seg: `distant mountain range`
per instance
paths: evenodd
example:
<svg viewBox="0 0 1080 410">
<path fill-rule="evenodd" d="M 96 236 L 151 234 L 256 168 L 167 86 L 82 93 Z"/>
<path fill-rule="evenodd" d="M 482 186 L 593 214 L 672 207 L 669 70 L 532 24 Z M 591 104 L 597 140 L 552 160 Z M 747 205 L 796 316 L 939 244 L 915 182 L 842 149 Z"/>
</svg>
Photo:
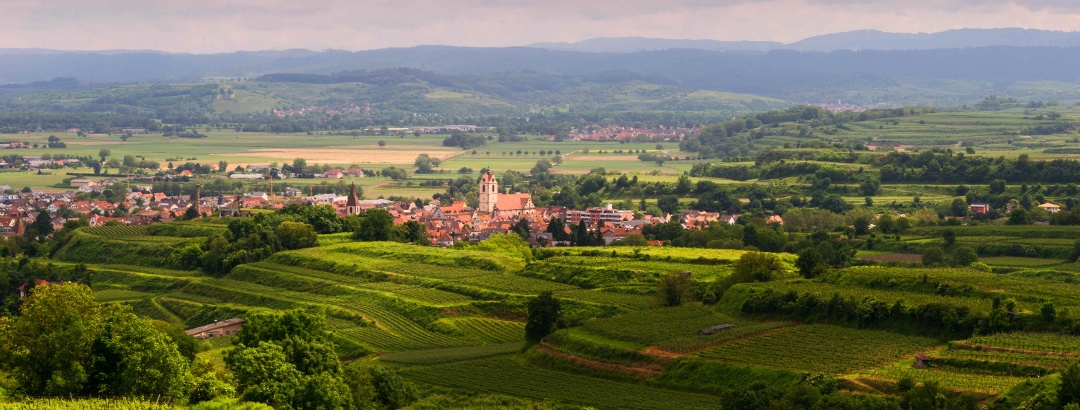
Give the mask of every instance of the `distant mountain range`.
<svg viewBox="0 0 1080 410">
<path fill-rule="evenodd" d="M 903 34 L 861 31 L 818 36 L 789 44 L 762 42 L 729 42 L 627 38 L 595 39 L 572 44 L 543 44 L 530 47 L 477 48 L 473 47 L 425 46 L 353 52 L 336 50 L 321 51 L 297 50 L 194 54 L 115 50 L 100 52 L 82 52 L 22 49 L 0 49 L 0 84 L 42 83 L 5 91 L 10 97 L 53 88 L 71 89 L 104 83 L 200 81 L 209 78 L 252 78 L 275 73 L 327 75 L 358 70 L 376 70 L 388 68 L 415 68 L 442 75 L 483 77 L 498 73 L 529 73 L 586 78 L 600 74 L 605 82 L 639 82 L 675 86 L 688 90 L 712 90 L 758 95 L 796 102 L 846 102 L 866 104 L 954 104 L 970 102 L 992 94 L 1031 98 L 1055 98 L 1064 101 L 1080 101 L 1077 87 L 1047 87 L 1048 82 L 1080 84 L 1080 33 L 1014 29 L 969 30 L 928 34 Z M 522 90 L 533 89 L 531 84 L 521 84 Z M 529 75 L 513 81 L 531 81 Z M 514 88 L 512 82 L 503 82 L 503 86 Z"/>
<path fill-rule="evenodd" d="M 1022 47 L 1069 47 L 1080 46 L 1080 32 L 1066 32 L 1013 28 L 996 29 L 960 29 L 934 33 L 891 33 L 874 30 L 861 30 L 815 36 L 797 42 L 786 44 L 778 42 L 753 41 L 682 40 L 633 37 L 607 38 L 595 38 L 572 43 L 537 43 L 527 46 L 553 50 L 587 52 L 622 53 L 676 49 L 695 49 L 715 51 L 760 51 L 783 50 L 822 52 L 841 50 L 918 50 L 999 46 Z"/>
</svg>

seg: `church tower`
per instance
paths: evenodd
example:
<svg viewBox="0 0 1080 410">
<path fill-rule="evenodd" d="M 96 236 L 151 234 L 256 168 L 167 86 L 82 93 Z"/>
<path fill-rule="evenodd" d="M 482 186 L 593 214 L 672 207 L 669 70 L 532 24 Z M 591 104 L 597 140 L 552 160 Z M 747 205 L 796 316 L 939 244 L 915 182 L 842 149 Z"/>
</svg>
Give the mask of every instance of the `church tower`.
<svg viewBox="0 0 1080 410">
<path fill-rule="evenodd" d="M 493 213 L 498 202 L 498 183 L 492 172 L 487 172 L 481 177 L 479 185 L 479 204 L 478 211 L 485 213 Z"/>
<path fill-rule="evenodd" d="M 348 215 L 358 215 L 361 213 L 361 209 L 358 203 L 358 198 L 356 192 L 355 183 L 353 183 L 350 188 L 350 192 L 348 198 L 347 198 L 345 214 Z"/>
</svg>

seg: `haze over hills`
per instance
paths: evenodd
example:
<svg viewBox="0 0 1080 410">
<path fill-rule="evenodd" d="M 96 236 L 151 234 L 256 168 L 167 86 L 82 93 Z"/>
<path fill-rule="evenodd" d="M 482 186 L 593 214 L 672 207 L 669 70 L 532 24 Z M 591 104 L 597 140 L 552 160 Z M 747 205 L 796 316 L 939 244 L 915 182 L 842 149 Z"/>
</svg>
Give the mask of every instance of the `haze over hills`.
<svg viewBox="0 0 1080 410">
<path fill-rule="evenodd" d="M 838 100 L 859 104 L 965 104 L 993 94 L 1038 99 L 1080 100 L 1073 87 L 1047 87 L 1046 83 L 1079 83 L 1080 46 L 1080 33 L 1014 29 L 958 30 L 932 34 L 903 34 L 862 31 L 819 36 L 786 45 L 766 42 L 727 42 L 633 38 L 596 39 L 574 44 L 549 44 L 544 47 L 514 47 L 492 48 L 425 46 L 352 52 L 337 50 L 318 51 L 302 50 L 263 51 L 210 54 L 188 54 L 148 51 L 65 52 L 50 50 L 0 49 L 0 84 L 48 82 L 56 78 L 75 78 L 81 83 L 190 82 L 213 78 L 254 78 L 265 74 L 288 73 L 325 75 L 358 70 L 414 68 L 449 76 L 473 76 L 525 72 L 554 76 L 587 76 L 621 71 L 631 81 L 698 90 L 721 91 L 764 96 L 795 102 L 834 102 Z M 38 83 L 33 89 L 57 87 L 70 91 L 72 83 Z M 535 89 L 534 84 L 522 84 L 519 89 Z"/>
<path fill-rule="evenodd" d="M 639 37 L 597 38 L 571 43 L 562 42 L 529 44 L 528 47 L 567 51 L 621 53 L 678 49 L 695 49 L 717 51 L 759 51 L 782 50 L 825 52 L 840 50 L 918 50 L 999 46 L 1022 47 L 1071 47 L 1080 45 L 1080 32 L 1067 32 L 1014 28 L 994 29 L 959 29 L 933 33 L 893 33 L 876 30 L 860 30 L 814 36 L 789 44 L 765 41 L 731 41 L 645 38 Z"/>
</svg>

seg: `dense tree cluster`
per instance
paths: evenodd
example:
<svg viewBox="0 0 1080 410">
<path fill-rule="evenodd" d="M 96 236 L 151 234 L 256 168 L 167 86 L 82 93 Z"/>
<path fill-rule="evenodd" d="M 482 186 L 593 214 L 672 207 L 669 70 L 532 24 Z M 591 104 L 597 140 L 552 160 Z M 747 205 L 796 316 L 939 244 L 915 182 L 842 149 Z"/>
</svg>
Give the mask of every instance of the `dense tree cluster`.
<svg viewBox="0 0 1080 410">
<path fill-rule="evenodd" d="M 185 397 L 189 386 L 189 360 L 181 354 L 173 337 L 191 337 L 181 332 L 162 333 L 147 319 L 138 317 L 122 305 L 102 305 L 96 302 L 90 288 L 80 283 L 37 287 L 21 307 L 19 317 L 0 317 L 0 363 L 11 372 L 23 393 L 35 396 L 104 395 L 134 397 L 158 396 L 173 400 Z"/>
</svg>

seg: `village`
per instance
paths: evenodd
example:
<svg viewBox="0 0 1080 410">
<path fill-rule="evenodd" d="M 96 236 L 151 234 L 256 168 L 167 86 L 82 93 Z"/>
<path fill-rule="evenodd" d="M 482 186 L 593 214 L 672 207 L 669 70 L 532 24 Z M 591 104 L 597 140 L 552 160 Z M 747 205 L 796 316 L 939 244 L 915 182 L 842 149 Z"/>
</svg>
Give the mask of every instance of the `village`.
<svg viewBox="0 0 1080 410">
<path fill-rule="evenodd" d="M 686 229 L 701 229 L 716 221 L 734 225 L 740 215 L 684 210 L 676 215 L 646 215 L 638 211 L 617 209 L 611 204 L 579 210 L 557 206 L 536 207 L 530 194 L 501 192 L 497 178 L 488 171 L 479 180 L 479 205 L 474 208 L 461 201 L 446 203 L 436 199 L 424 205 L 414 201 L 395 201 L 384 199 L 360 199 L 354 185 L 347 196 L 330 193 L 305 196 L 302 189 L 286 186 L 279 192 L 254 191 L 235 195 L 213 194 L 203 195 L 198 185 L 194 195 L 167 195 L 147 185 L 134 185 L 116 178 L 95 179 L 79 178 L 69 181 L 74 190 L 58 193 L 50 193 L 36 190 L 16 191 L 9 186 L 0 186 L 0 237 L 19 235 L 44 211 L 50 215 L 54 229 L 60 230 L 69 219 L 84 219 L 91 228 L 111 224 L 141 226 L 187 218 L 192 214 L 189 208 L 195 207 L 198 217 L 226 218 L 244 216 L 258 209 L 280 209 L 288 205 L 327 205 L 335 208 L 339 217 L 362 214 L 373 209 L 385 210 L 393 216 L 395 225 L 416 222 L 425 225 L 431 244 L 448 247 L 460 242 L 477 243 L 495 234 L 510 232 L 523 220 L 528 224 L 529 242 L 538 247 L 569 245 L 568 241 L 557 241 L 549 226 L 551 220 L 562 221 L 566 235 L 572 234 L 571 226 L 583 223 L 607 245 L 642 232 L 642 227 L 677 221 Z M 110 202 L 100 195 L 106 188 L 126 191 L 122 201 Z M 332 170 L 323 177 L 340 178 L 350 171 Z M 772 216 L 767 223 L 784 224 L 780 216 Z M 662 241 L 650 241 L 649 245 L 662 245 Z M 88 200 L 86 193 L 99 193 Z M 254 173 L 240 175 L 262 176 Z"/>
</svg>

